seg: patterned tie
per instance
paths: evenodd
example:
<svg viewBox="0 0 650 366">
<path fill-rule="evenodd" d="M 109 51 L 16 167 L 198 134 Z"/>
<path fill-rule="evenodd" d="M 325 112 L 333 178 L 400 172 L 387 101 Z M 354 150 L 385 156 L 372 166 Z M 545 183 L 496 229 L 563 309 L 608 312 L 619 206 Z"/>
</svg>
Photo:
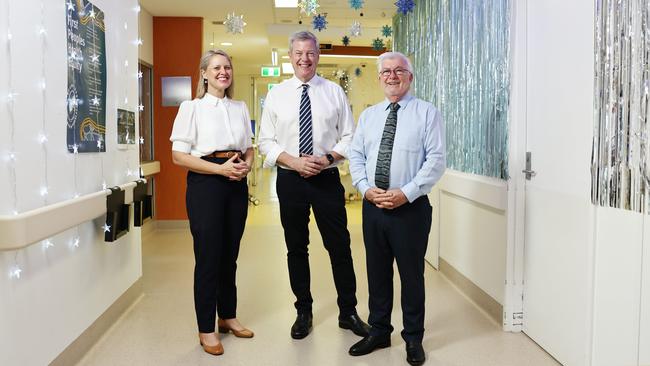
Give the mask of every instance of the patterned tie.
<svg viewBox="0 0 650 366">
<path fill-rule="evenodd" d="M 299 155 L 313 155 L 312 118 L 310 100 L 308 93 L 309 84 L 302 84 L 302 88 L 303 88 L 301 97 L 299 113 Z"/>
<path fill-rule="evenodd" d="M 399 103 L 390 103 L 390 111 L 386 120 L 378 153 L 375 178 L 375 186 L 385 190 L 389 188 L 390 170 L 392 152 L 397 121 L 397 112 L 400 107 Z"/>
</svg>

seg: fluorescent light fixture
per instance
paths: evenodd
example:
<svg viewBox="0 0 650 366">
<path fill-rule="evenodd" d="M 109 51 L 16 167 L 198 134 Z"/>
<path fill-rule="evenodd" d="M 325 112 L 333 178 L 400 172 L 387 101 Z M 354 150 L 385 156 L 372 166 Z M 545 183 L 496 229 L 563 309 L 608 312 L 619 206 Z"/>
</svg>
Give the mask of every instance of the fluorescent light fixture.
<svg viewBox="0 0 650 366">
<path fill-rule="evenodd" d="M 272 64 L 273 66 L 277 66 L 278 62 L 278 53 L 276 48 L 274 48 L 273 47 L 271 56 L 272 60 Z"/>
<path fill-rule="evenodd" d="M 223 42 L 221 43 L 220 44 L 220 45 L 225 46 L 232 46 L 232 43 L 230 42 Z"/>
<path fill-rule="evenodd" d="M 296 8 L 298 4 L 298 0 L 274 0 L 276 9 L 277 8 Z"/>
<path fill-rule="evenodd" d="M 285 74 L 294 74 L 294 70 L 292 64 L 290 63 L 282 63 L 282 73 Z"/>
<path fill-rule="evenodd" d="M 289 59 L 289 56 L 287 55 L 285 55 L 280 58 L 284 59 Z"/>
</svg>

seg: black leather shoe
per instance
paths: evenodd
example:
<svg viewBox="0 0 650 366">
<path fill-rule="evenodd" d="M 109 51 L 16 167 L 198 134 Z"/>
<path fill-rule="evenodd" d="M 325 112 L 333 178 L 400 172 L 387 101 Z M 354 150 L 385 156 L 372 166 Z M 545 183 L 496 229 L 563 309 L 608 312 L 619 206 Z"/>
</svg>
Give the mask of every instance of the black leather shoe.
<svg viewBox="0 0 650 366">
<path fill-rule="evenodd" d="M 298 314 L 294 323 L 291 329 L 291 337 L 294 339 L 302 339 L 306 337 L 310 332 L 312 328 L 312 318 L 313 320 L 312 314 Z"/>
<path fill-rule="evenodd" d="M 365 355 L 370 353 L 377 349 L 382 348 L 390 347 L 391 343 L 390 334 L 385 335 L 377 336 L 370 335 L 364 338 L 360 341 L 354 344 L 349 350 L 349 355 L 356 356 Z"/>
<path fill-rule="evenodd" d="M 343 317 L 339 316 L 339 327 L 343 329 L 349 329 L 355 334 L 362 337 L 368 337 L 370 328 L 365 322 L 364 323 L 356 313 L 352 315 L 346 316 Z"/>
<path fill-rule="evenodd" d="M 425 360 L 425 353 L 422 346 L 421 342 L 409 341 L 411 342 L 406 342 L 406 349 L 407 357 L 406 359 L 409 364 L 413 366 L 418 366 L 424 364 Z"/>
</svg>

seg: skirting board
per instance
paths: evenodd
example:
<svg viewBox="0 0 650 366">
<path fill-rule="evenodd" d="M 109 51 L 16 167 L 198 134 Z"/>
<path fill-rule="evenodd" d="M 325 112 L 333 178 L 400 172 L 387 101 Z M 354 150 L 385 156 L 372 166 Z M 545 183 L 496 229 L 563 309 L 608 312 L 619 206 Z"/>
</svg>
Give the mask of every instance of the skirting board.
<svg viewBox="0 0 650 366">
<path fill-rule="evenodd" d="M 142 281 L 141 277 L 128 289 L 94 322 L 55 359 L 50 364 L 50 366 L 64 366 L 77 364 L 84 356 L 99 340 L 118 319 L 125 313 L 128 308 L 140 299 L 143 294 Z"/>
<path fill-rule="evenodd" d="M 492 319 L 500 325 L 502 324 L 503 306 L 453 267 L 441 257 L 439 259 L 440 272 L 454 285 Z"/>
</svg>

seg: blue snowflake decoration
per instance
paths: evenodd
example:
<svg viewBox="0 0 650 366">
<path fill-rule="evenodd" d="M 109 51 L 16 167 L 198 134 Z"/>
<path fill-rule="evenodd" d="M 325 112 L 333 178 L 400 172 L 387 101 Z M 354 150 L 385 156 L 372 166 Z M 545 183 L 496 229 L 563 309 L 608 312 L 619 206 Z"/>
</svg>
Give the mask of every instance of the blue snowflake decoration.
<svg viewBox="0 0 650 366">
<path fill-rule="evenodd" d="M 362 0 L 349 0 L 349 4 L 351 8 L 357 10 L 362 8 L 363 6 L 364 1 Z"/>
<path fill-rule="evenodd" d="M 414 10 L 415 4 L 414 0 L 397 0 L 395 3 L 398 9 L 398 12 L 404 14 L 402 15 L 406 15 L 410 12 Z"/>
<path fill-rule="evenodd" d="M 325 16 L 319 14 L 315 16 L 314 15 L 312 23 L 313 27 L 314 30 L 318 30 L 319 32 L 326 28 L 328 23 Z"/>
<path fill-rule="evenodd" d="M 384 49 L 384 43 L 382 39 L 378 38 L 377 38 L 373 40 L 372 44 L 372 48 L 377 51 L 380 51 Z"/>
<path fill-rule="evenodd" d="M 343 39 L 342 37 L 341 41 L 344 46 L 348 46 L 350 43 L 350 38 L 346 35 L 347 36 L 343 36 Z"/>
<path fill-rule="evenodd" d="M 384 25 L 381 30 L 383 37 L 389 38 L 392 34 L 392 27 L 388 25 Z"/>
<path fill-rule="evenodd" d="M 354 72 L 354 73 L 356 77 L 360 77 L 362 73 L 362 72 L 361 68 L 357 67 Z"/>
</svg>

